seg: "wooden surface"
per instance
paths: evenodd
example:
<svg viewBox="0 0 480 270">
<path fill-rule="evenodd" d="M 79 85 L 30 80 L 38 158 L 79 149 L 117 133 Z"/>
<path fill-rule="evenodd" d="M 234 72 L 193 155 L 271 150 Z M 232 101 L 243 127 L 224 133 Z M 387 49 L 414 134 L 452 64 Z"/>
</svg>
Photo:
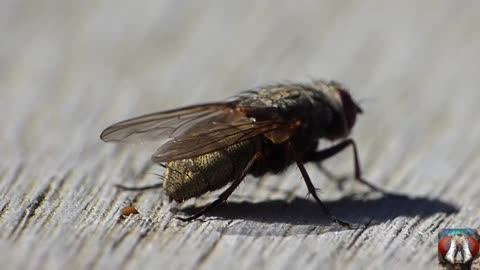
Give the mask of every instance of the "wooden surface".
<svg viewBox="0 0 480 270">
<path fill-rule="evenodd" d="M 0 111 L 2 118 L 0 141 L 0 260 L 2 269 L 396 269 L 438 269 L 436 254 L 436 233 L 443 227 L 479 227 L 480 201 L 479 115 L 480 1 L 405 1 L 124 1 L 2 0 L 0 4 Z M 248 177 L 227 203 L 211 213 L 202 221 L 184 223 L 172 218 L 175 212 L 183 214 L 212 201 L 218 192 L 178 205 L 170 204 L 160 189 L 141 193 L 119 191 L 113 184 L 140 185 L 156 183 L 163 169 L 148 162 L 157 145 L 120 146 L 102 143 L 98 134 L 109 124 L 129 117 L 198 102 L 220 100 L 259 84 L 282 81 L 307 81 L 313 78 L 335 79 L 347 85 L 365 109 L 352 134 L 358 144 L 365 177 L 374 183 L 402 196 L 390 197 L 365 193 L 366 189 L 351 180 L 342 192 L 312 164 L 307 166 L 324 201 L 339 217 L 359 225 L 373 220 L 367 229 L 347 230 L 329 223 L 307 192 L 297 169 L 259 179 Z M 339 175 L 353 175 L 351 151 L 347 151 L 323 165 Z M 133 204 L 141 214 L 120 219 L 120 208 Z"/>
</svg>

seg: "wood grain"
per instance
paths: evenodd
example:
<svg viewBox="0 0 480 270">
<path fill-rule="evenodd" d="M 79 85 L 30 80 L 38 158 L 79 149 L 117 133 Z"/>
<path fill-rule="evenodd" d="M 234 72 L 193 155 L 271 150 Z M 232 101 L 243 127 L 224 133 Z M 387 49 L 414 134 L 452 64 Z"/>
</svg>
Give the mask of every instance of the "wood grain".
<svg viewBox="0 0 480 270">
<path fill-rule="evenodd" d="M 436 256 L 436 233 L 443 227 L 479 227 L 480 203 L 479 191 L 480 163 L 479 86 L 480 38 L 478 34 L 480 2 L 435 0 L 419 1 L 160 1 L 156 0 L 132 1 L 11 1 L 0 1 L 0 112 L 3 118 L 0 134 L 0 260 L 2 269 L 403 269 L 440 269 Z M 307 81 L 312 78 L 335 79 L 347 85 L 366 111 L 359 120 L 352 136 L 358 143 L 365 176 L 372 182 L 399 195 L 392 197 L 366 193 L 366 189 L 352 180 L 341 191 L 311 163 L 307 167 L 324 201 L 337 216 L 358 224 L 372 223 L 366 228 L 345 230 L 330 223 L 307 193 L 298 170 L 292 168 L 286 174 L 247 179 L 226 203 L 203 219 L 187 224 L 173 218 L 176 213 L 190 212 L 214 199 L 218 192 L 178 205 L 170 204 L 161 191 L 125 192 L 116 189 L 114 184 L 141 185 L 156 183 L 162 170 L 148 161 L 157 144 L 122 146 L 101 143 L 98 136 L 104 127 L 125 118 L 193 103 L 220 100 L 260 84 L 281 81 Z M 347 152 L 323 164 L 336 174 L 352 176 L 352 154 Z M 121 208 L 132 204 L 141 214 L 121 218 Z"/>
</svg>

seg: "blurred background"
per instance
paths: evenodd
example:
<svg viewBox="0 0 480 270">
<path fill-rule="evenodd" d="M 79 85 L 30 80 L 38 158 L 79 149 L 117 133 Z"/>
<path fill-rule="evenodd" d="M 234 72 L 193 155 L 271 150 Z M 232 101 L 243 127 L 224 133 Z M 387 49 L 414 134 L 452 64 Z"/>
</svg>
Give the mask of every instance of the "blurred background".
<svg viewBox="0 0 480 270">
<path fill-rule="evenodd" d="M 480 201 L 478 194 L 480 126 L 477 119 L 480 114 L 479 68 L 480 58 L 480 2 L 436 0 L 418 1 L 219 1 L 122 1 L 0 0 L 0 112 L 3 117 L 0 133 L 0 239 L 6 239 L 0 256 L 9 268 L 33 267 L 44 260 L 42 267 L 60 268 L 73 261 L 75 267 L 118 267 L 123 261 L 115 258 L 110 261 L 92 255 L 87 247 L 98 239 L 84 235 L 99 226 L 117 226 L 108 222 L 129 195 L 114 194 L 113 183 L 142 180 L 141 172 L 158 172 L 159 168 L 151 169 L 147 159 L 157 146 L 121 147 L 101 143 L 98 137 L 103 128 L 113 123 L 133 116 L 195 103 L 225 99 L 241 91 L 266 83 L 289 81 L 307 82 L 313 79 L 334 79 L 346 85 L 365 110 L 352 134 L 358 144 L 366 178 L 388 190 L 450 203 L 460 210 L 454 215 L 416 218 L 415 213 L 403 219 L 388 218 L 370 233 L 368 239 L 390 239 L 395 244 L 356 251 L 356 245 L 348 256 L 336 255 L 334 246 L 340 249 L 352 235 L 340 239 L 328 238 L 327 244 L 318 240 L 318 234 L 302 233 L 304 240 L 289 239 L 277 244 L 277 252 L 261 253 L 262 259 L 252 259 L 269 242 L 264 239 L 250 253 L 246 251 L 241 256 L 253 256 L 248 264 L 233 267 L 287 268 L 292 261 L 306 268 L 358 269 L 367 265 L 374 270 L 387 265 L 399 270 L 406 266 L 435 265 L 435 228 L 454 225 L 474 227 L 479 225 Z M 168 268 L 207 268 L 232 263 L 239 244 L 226 244 L 221 252 L 199 266 L 203 251 L 179 261 L 165 261 L 172 254 L 146 244 L 142 247 L 143 260 L 135 253 L 126 267 L 153 268 L 155 264 Z M 268 176 L 261 180 L 267 190 L 274 187 L 302 196 L 307 193 L 297 171 L 291 170 L 284 177 Z M 158 202 L 163 196 L 155 192 L 137 198 L 138 204 L 152 212 L 154 222 L 149 228 L 158 228 L 169 211 Z M 286 199 L 285 192 L 255 194 L 257 185 L 244 184 L 235 198 L 242 200 Z M 352 173 L 351 154 L 344 154 L 326 164 L 332 171 Z M 316 183 L 325 198 L 334 200 L 343 196 L 332 183 L 318 179 Z M 287 247 L 307 243 L 307 252 L 292 251 Z M 406 244 L 416 247 L 398 255 L 393 251 Z M 193 234 L 188 227 L 169 233 L 174 235 Z M 314 178 L 323 177 L 314 166 L 308 166 Z M 376 214 L 394 211 L 400 205 L 390 205 Z M 316 245 L 326 245 L 329 251 L 319 255 Z M 83 248 L 74 244 L 77 239 L 89 239 Z M 49 253 L 44 248 L 39 238 L 53 246 Z M 28 245 L 32 260 L 26 263 L 22 258 L 27 252 Z M 108 239 L 100 246 L 107 249 L 111 244 Z M 73 246 L 74 255 L 64 250 Z M 63 237 L 73 229 L 72 238 Z M 211 233 L 219 237 L 225 235 L 216 231 Z M 149 257 L 158 252 L 157 260 Z M 65 230 L 65 223 L 74 226 Z M 77 259 L 83 253 L 84 261 Z"/>
</svg>

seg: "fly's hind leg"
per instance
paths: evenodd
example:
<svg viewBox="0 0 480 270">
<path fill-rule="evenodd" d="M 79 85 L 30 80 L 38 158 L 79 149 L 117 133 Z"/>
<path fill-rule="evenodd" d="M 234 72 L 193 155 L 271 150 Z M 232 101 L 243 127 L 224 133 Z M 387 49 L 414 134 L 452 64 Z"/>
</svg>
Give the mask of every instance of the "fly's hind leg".
<svg viewBox="0 0 480 270">
<path fill-rule="evenodd" d="M 347 139 L 329 148 L 309 154 L 305 157 L 305 161 L 309 161 L 320 162 L 325 160 L 335 155 L 340 152 L 344 149 L 349 146 L 353 146 L 354 162 L 354 167 L 355 179 L 361 183 L 367 186 L 372 190 L 386 194 L 390 193 L 381 188 L 369 182 L 363 178 L 359 159 L 357 149 L 355 142 L 351 139 Z"/>
<path fill-rule="evenodd" d="M 119 189 L 126 191 L 144 191 L 152 189 L 162 188 L 163 184 L 163 181 L 160 182 L 155 184 L 143 186 L 127 186 L 119 184 L 115 184 L 115 188 L 116 187 Z M 159 177 L 161 179 L 163 179 L 163 176 L 158 174 L 153 174 Z M 159 165 L 163 166 L 162 164 Z"/>
<path fill-rule="evenodd" d="M 255 162 L 256 161 L 262 158 L 263 154 L 258 151 L 250 160 L 240 174 L 225 191 L 223 191 L 219 197 L 214 201 L 196 213 L 190 216 L 185 218 L 181 217 L 176 217 L 183 221 L 191 221 L 199 217 L 215 207 L 221 203 L 227 200 L 228 198 L 239 185 L 245 177 Z"/>
<path fill-rule="evenodd" d="M 115 184 L 116 187 L 122 190 L 129 191 L 143 191 L 153 189 L 161 188 L 163 184 L 163 182 L 162 182 L 151 185 L 145 186 L 131 187 L 118 184 Z"/>
</svg>

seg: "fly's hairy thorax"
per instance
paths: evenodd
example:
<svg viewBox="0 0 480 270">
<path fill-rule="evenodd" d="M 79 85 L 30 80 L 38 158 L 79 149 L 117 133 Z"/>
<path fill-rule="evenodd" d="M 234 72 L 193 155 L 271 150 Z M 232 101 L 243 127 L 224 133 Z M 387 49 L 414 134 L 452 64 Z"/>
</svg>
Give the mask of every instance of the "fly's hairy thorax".
<svg viewBox="0 0 480 270">
<path fill-rule="evenodd" d="M 253 116 L 256 120 L 271 119 L 278 119 L 281 121 L 293 121 L 300 120 L 302 123 L 302 128 L 296 132 L 308 141 L 324 138 L 334 139 L 342 136 L 345 132 L 343 117 L 342 113 L 332 105 L 331 98 L 324 92 L 307 85 L 297 84 L 289 85 L 277 85 L 267 86 L 259 89 L 248 98 L 240 102 L 239 106 L 249 106 L 258 109 Z M 325 87 L 327 86 L 321 85 L 317 87 Z M 262 110 L 269 112 L 264 114 Z"/>
<path fill-rule="evenodd" d="M 239 175 L 256 152 L 255 145 L 250 139 L 227 147 L 222 149 L 193 158 L 179 160 L 168 162 L 164 174 L 164 188 L 167 195 L 172 199 L 178 202 L 201 195 L 208 191 L 212 191 L 222 187 Z"/>
</svg>

